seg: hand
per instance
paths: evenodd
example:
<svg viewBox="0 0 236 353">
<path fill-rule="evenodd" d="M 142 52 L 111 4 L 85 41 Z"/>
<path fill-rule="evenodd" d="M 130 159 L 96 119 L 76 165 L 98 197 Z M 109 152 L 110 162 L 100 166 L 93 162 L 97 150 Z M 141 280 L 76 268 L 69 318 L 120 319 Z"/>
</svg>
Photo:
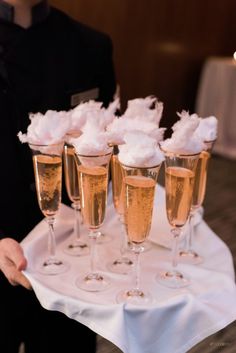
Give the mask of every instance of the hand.
<svg viewBox="0 0 236 353">
<path fill-rule="evenodd" d="M 23 275 L 21 271 L 25 269 L 27 265 L 27 261 L 24 255 L 22 248 L 18 242 L 11 238 L 5 238 L 0 241 L 0 268 L 10 283 L 14 286 L 21 285 L 27 289 L 32 289 L 31 285 L 27 278 Z"/>
</svg>

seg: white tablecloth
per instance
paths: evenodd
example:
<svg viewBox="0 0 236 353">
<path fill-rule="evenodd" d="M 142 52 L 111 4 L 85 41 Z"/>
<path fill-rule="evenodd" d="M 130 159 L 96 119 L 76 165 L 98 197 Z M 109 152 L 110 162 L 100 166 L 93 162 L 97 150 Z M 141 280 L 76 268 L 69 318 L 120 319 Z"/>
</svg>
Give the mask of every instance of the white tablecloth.
<svg viewBox="0 0 236 353">
<path fill-rule="evenodd" d="M 125 353 L 184 353 L 200 341 L 224 327 L 236 319 L 236 290 L 231 253 L 224 243 L 214 234 L 204 221 L 200 222 L 197 227 L 196 248 L 207 260 L 202 264 L 197 266 L 180 264 L 179 269 L 185 272 L 192 280 L 192 285 L 183 289 L 168 289 L 158 284 L 155 279 L 156 274 L 162 268 L 166 268 L 170 262 L 164 258 L 171 254 L 168 248 L 156 244 L 159 243 L 170 246 L 169 228 L 165 214 L 164 189 L 159 186 L 156 198 L 150 239 L 154 242 L 152 249 L 141 254 L 141 286 L 147 289 L 154 298 L 154 302 L 144 307 L 129 305 L 116 304 L 116 294 L 123 288 L 130 288 L 131 280 L 130 275 L 119 275 L 109 273 L 106 268 L 108 261 L 115 258 L 119 255 L 120 227 L 111 202 L 111 194 L 109 198 L 106 219 L 102 229 L 113 237 L 113 241 L 98 245 L 98 268 L 110 276 L 112 283 L 111 287 L 105 291 L 98 293 L 84 292 L 76 287 L 75 282 L 77 276 L 86 272 L 89 267 L 89 257 L 71 257 L 63 253 L 62 249 L 73 223 L 73 211 L 68 207 L 62 205 L 56 226 L 58 246 L 58 255 L 71 262 L 71 269 L 66 273 L 54 276 L 44 276 L 35 272 L 34 268 L 38 261 L 42 261 L 42 255 L 46 247 L 47 224 L 42 220 L 22 243 L 28 260 L 28 266 L 25 274 L 29 279 L 42 306 L 47 309 L 61 311 L 69 317 L 82 323 L 115 344 Z"/>
<path fill-rule="evenodd" d="M 221 155 L 232 158 L 236 158 L 236 60 L 228 57 L 210 57 L 205 63 L 202 72 L 196 102 L 195 111 L 202 117 L 213 115 L 217 117 L 219 125 L 218 126 L 218 137 L 213 151 Z"/>
</svg>

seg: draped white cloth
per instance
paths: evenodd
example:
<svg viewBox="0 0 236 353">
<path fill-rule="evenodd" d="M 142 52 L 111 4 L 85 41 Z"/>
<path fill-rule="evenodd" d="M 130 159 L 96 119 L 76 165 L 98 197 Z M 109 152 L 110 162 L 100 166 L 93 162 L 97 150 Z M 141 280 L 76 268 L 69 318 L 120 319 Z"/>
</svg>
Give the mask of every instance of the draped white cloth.
<svg viewBox="0 0 236 353">
<path fill-rule="evenodd" d="M 133 276 L 113 274 L 108 271 L 106 266 L 109 261 L 118 257 L 121 238 L 120 234 L 121 229 L 111 201 L 111 193 L 109 194 L 106 218 L 102 228 L 103 232 L 111 235 L 112 241 L 97 245 L 97 268 L 109 276 L 112 283 L 108 290 L 98 293 L 85 292 L 77 288 L 75 284 L 77 276 L 86 273 L 89 268 L 89 256 L 81 257 L 72 257 L 63 253 L 63 249 L 72 229 L 73 221 L 73 210 L 62 204 L 56 227 L 58 255 L 70 262 L 70 270 L 64 274 L 52 276 L 45 276 L 35 272 L 35 267 L 42 257 L 46 250 L 47 234 L 47 225 L 45 221 L 40 222 L 24 240 L 22 244 L 28 260 L 28 267 L 24 272 L 30 281 L 35 292 L 42 306 L 49 310 L 56 310 L 64 313 L 69 317 L 87 326 L 116 345 L 125 353 L 155 353 L 159 352 L 172 353 L 183 353 L 208 336 L 223 328 L 236 319 L 236 287 L 231 253 L 227 247 L 203 220 L 196 227 L 195 247 L 205 258 L 205 262 L 200 265 L 179 264 L 179 269 L 191 278 L 191 285 L 183 289 L 174 289 L 166 288 L 158 284 L 155 278 L 159 270 L 170 266 L 170 251 L 167 247 L 172 243 L 169 233 L 170 228 L 167 222 L 165 212 L 165 196 L 163 187 L 158 186 L 156 195 L 150 239 L 153 245 L 151 249 L 141 254 L 141 286 L 152 294 L 154 299 L 153 303 L 143 307 L 116 303 L 116 294 L 122 289 L 130 288 Z M 82 227 L 83 235 L 86 230 Z"/>
<path fill-rule="evenodd" d="M 218 136 L 213 151 L 223 156 L 236 159 L 236 60 L 228 57 L 209 57 L 206 61 L 203 67 L 200 80 L 195 109 L 199 116 L 204 117 L 214 115 L 218 120 Z"/>
</svg>

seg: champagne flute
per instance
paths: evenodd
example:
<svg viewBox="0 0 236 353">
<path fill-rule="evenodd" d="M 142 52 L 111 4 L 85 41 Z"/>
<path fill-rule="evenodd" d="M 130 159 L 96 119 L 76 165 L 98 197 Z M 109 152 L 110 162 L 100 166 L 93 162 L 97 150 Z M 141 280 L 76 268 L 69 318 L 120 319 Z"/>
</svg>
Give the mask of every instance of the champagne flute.
<svg viewBox="0 0 236 353">
<path fill-rule="evenodd" d="M 65 143 L 64 148 L 63 158 L 64 164 L 65 182 L 67 193 L 69 198 L 72 202 L 72 206 L 74 210 L 74 226 L 73 239 L 69 242 L 64 250 L 67 254 L 77 256 L 87 255 L 89 252 L 89 247 L 87 242 L 81 240 L 80 229 L 80 205 L 79 184 L 77 166 L 75 158 L 75 150 L 74 146 L 68 143 Z"/>
<path fill-rule="evenodd" d="M 195 154 L 180 154 L 164 151 L 165 157 L 165 180 L 166 202 L 166 209 L 168 221 L 172 228 L 171 232 L 173 236 L 172 261 L 172 269 L 162 272 L 157 275 L 157 280 L 159 283 L 171 288 L 180 288 L 190 284 L 190 280 L 176 269 L 177 265 L 178 243 L 180 237 L 182 233 L 182 229 L 186 222 L 189 216 L 192 198 L 194 181 L 195 171 L 199 156 L 199 153 Z"/>
<path fill-rule="evenodd" d="M 192 201 L 189 218 L 189 230 L 186 236 L 186 248 L 180 250 L 179 254 L 181 261 L 192 264 L 198 264 L 203 262 L 203 257 L 193 250 L 192 243 L 194 238 L 195 222 L 196 216 L 199 210 L 203 203 L 206 191 L 206 187 L 208 166 L 209 160 L 211 156 L 211 153 L 215 140 L 210 141 L 204 141 L 206 147 L 200 154 L 195 173 L 195 179 L 194 184 Z"/>
<path fill-rule="evenodd" d="M 47 221 L 49 230 L 48 237 L 48 247 L 49 257 L 44 260 L 40 265 L 38 269 L 40 273 L 47 275 L 56 275 L 64 272 L 69 268 L 69 264 L 56 256 L 56 242 L 54 228 L 55 219 L 58 212 L 61 201 L 62 167 L 62 159 L 63 143 L 60 143 L 52 145 L 41 145 L 29 144 L 32 151 L 33 162 L 37 196 L 39 206 Z"/>
<path fill-rule="evenodd" d="M 112 188 L 113 202 L 115 209 L 118 214 L 119 220 L 121 224 L 121 228 L 122 242 L 120 248 L 120 256 L 116 259 L 112 261 L 108 264 L 108 269 L 114 273 L 127 274 L 133 269 L 133 261 L 124 254 L 127 250 L 127 243 L 124 226 L 124 211 L 123 200 L 124 192 L 123 184 L 122 180 L 123 180 L 122 168 L 118 159 L 118 154 L 114 154 L 111 156 L 111 160 L 110 164 L 111 166 Z"/>
<path fill-rule="evenodd" d="M 95 254 L 97 238 L 101 235 L 100 228 L 104 220 L 107 201 L 108 177 L 108 169 L 112 151 L 110 148 L 109 152 L 99 155 L 94 156 L 88 155 L 84 155 L 76 153 L 78 164 L 79 185 L 80 193 L 81 207 L 84 223 L 89 228 L 89 237 L 91 241 L 90 264 L 91 269 L 89 273 L 82 277 L 78 277 L 75 284 L 80 288 L 86 291 L 97 292 L 105 289 L 111 284 L 107 277 L 96 270 L 95 263 Z"/>
<path fill-rule="evenodd" d="M 124 177 L 123 181 L 124 185 L 124 216 L 127 236 L 132 245 L 132 250 L 135 255 L 135 283 L 133 287 L 124 291 L 119 292 L 116 299 L 118 303 L 127 302 L 140 305 L 148 303 L 152 301 L 151 295 L 140 287 L 140 254 L 144 249 L 143 245 L 149 234 L 151 226 L 153 207 L 154 203 L 155 189 L 157 178 L 159 173 L 160 165 L 154 166 L 149 168 L 147 167 L 140 168 L 132 167 L 121 164 L 124 173 Z"/>
</svg>

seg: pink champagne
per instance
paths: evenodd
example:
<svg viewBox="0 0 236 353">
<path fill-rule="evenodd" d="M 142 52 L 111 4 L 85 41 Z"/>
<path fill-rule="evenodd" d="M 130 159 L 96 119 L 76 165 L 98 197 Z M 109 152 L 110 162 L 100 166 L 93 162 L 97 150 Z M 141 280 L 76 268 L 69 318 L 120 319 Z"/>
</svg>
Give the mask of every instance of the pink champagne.
<svg viewBox="0 0 236 353">
<path fill-rule="evenodd" d="M 111 168 L 112 182 L 113 202 L 113 203 L 118 214 L 122 215 L 124 211 L 123 208 L 122 188 L 122 179 L 123 179 L 121 166 L 117 155 L 112 155 L 111 160 Z"/>
<path fill-rule="evenodd" d="M 42 212 L 46 217 L 55 216 L 59 208 L 61 200 L 61 189 L 62 167 L 62 161 L 61 157 L 57 156 L 41 155 L 33 155 L 34 174 L 35 172 L 36 187 L 39 206 Z"/>
<path fill-rule="evenodd" d="M 181 227 L 186 223 L 190 210 L 192 198 L 194 178 L 194 172 L 188 169 L 179 167 L 167 167 L 165 173 L 165 179 L 166 199 L 167 217 L 170 224 L 175 227 Z"/>
<path fill-rule="evenodd" d="M 105 215 L 107 197 L 107 193 L 108 173 L 107 168 L 101 166 L 95 167 L 86 167 L 82 165 L 78 166 L 79 178 L 80 191 L 81 209 L 84 222 L 89 228 L 94 229 L 98 228 L 102 223 L 104 219 Z"/>
<path fill-rule="evenodd" d="M 197 208 L 201 206 L 203 202 L 205 195 L 206 188 L 207 172 L 208 164 L 210 156 L 210 153 L 206 151 L 202 151 L 199 157 L 196 170 L 195 173 L 195 178 L 193 191 L 192 208 Z"/>
<path fill-rule="evenodd" d="M 127 176 L 124 178 L 125 198 L 125 213 L 124 211 L 126 231 L 128 235 L 129 241 L 136 243 L 141 243 L 145 240 L 148 235 L 150 230 L 152 217 L 155 188 L 156 181 L 147 177 L 139 176 Z"/>
<path fill-rule="evenodd" d="M 75 151 L 74 147 L 69 145 L 65 145 L 64 150 L 64 165 L 65 181 L 67 193 L 70 200 L 75 203 L 79 203 L 80 200 L 79 189 L 78 175 L 77 166 L 75 158 Z"/>
</svg>

